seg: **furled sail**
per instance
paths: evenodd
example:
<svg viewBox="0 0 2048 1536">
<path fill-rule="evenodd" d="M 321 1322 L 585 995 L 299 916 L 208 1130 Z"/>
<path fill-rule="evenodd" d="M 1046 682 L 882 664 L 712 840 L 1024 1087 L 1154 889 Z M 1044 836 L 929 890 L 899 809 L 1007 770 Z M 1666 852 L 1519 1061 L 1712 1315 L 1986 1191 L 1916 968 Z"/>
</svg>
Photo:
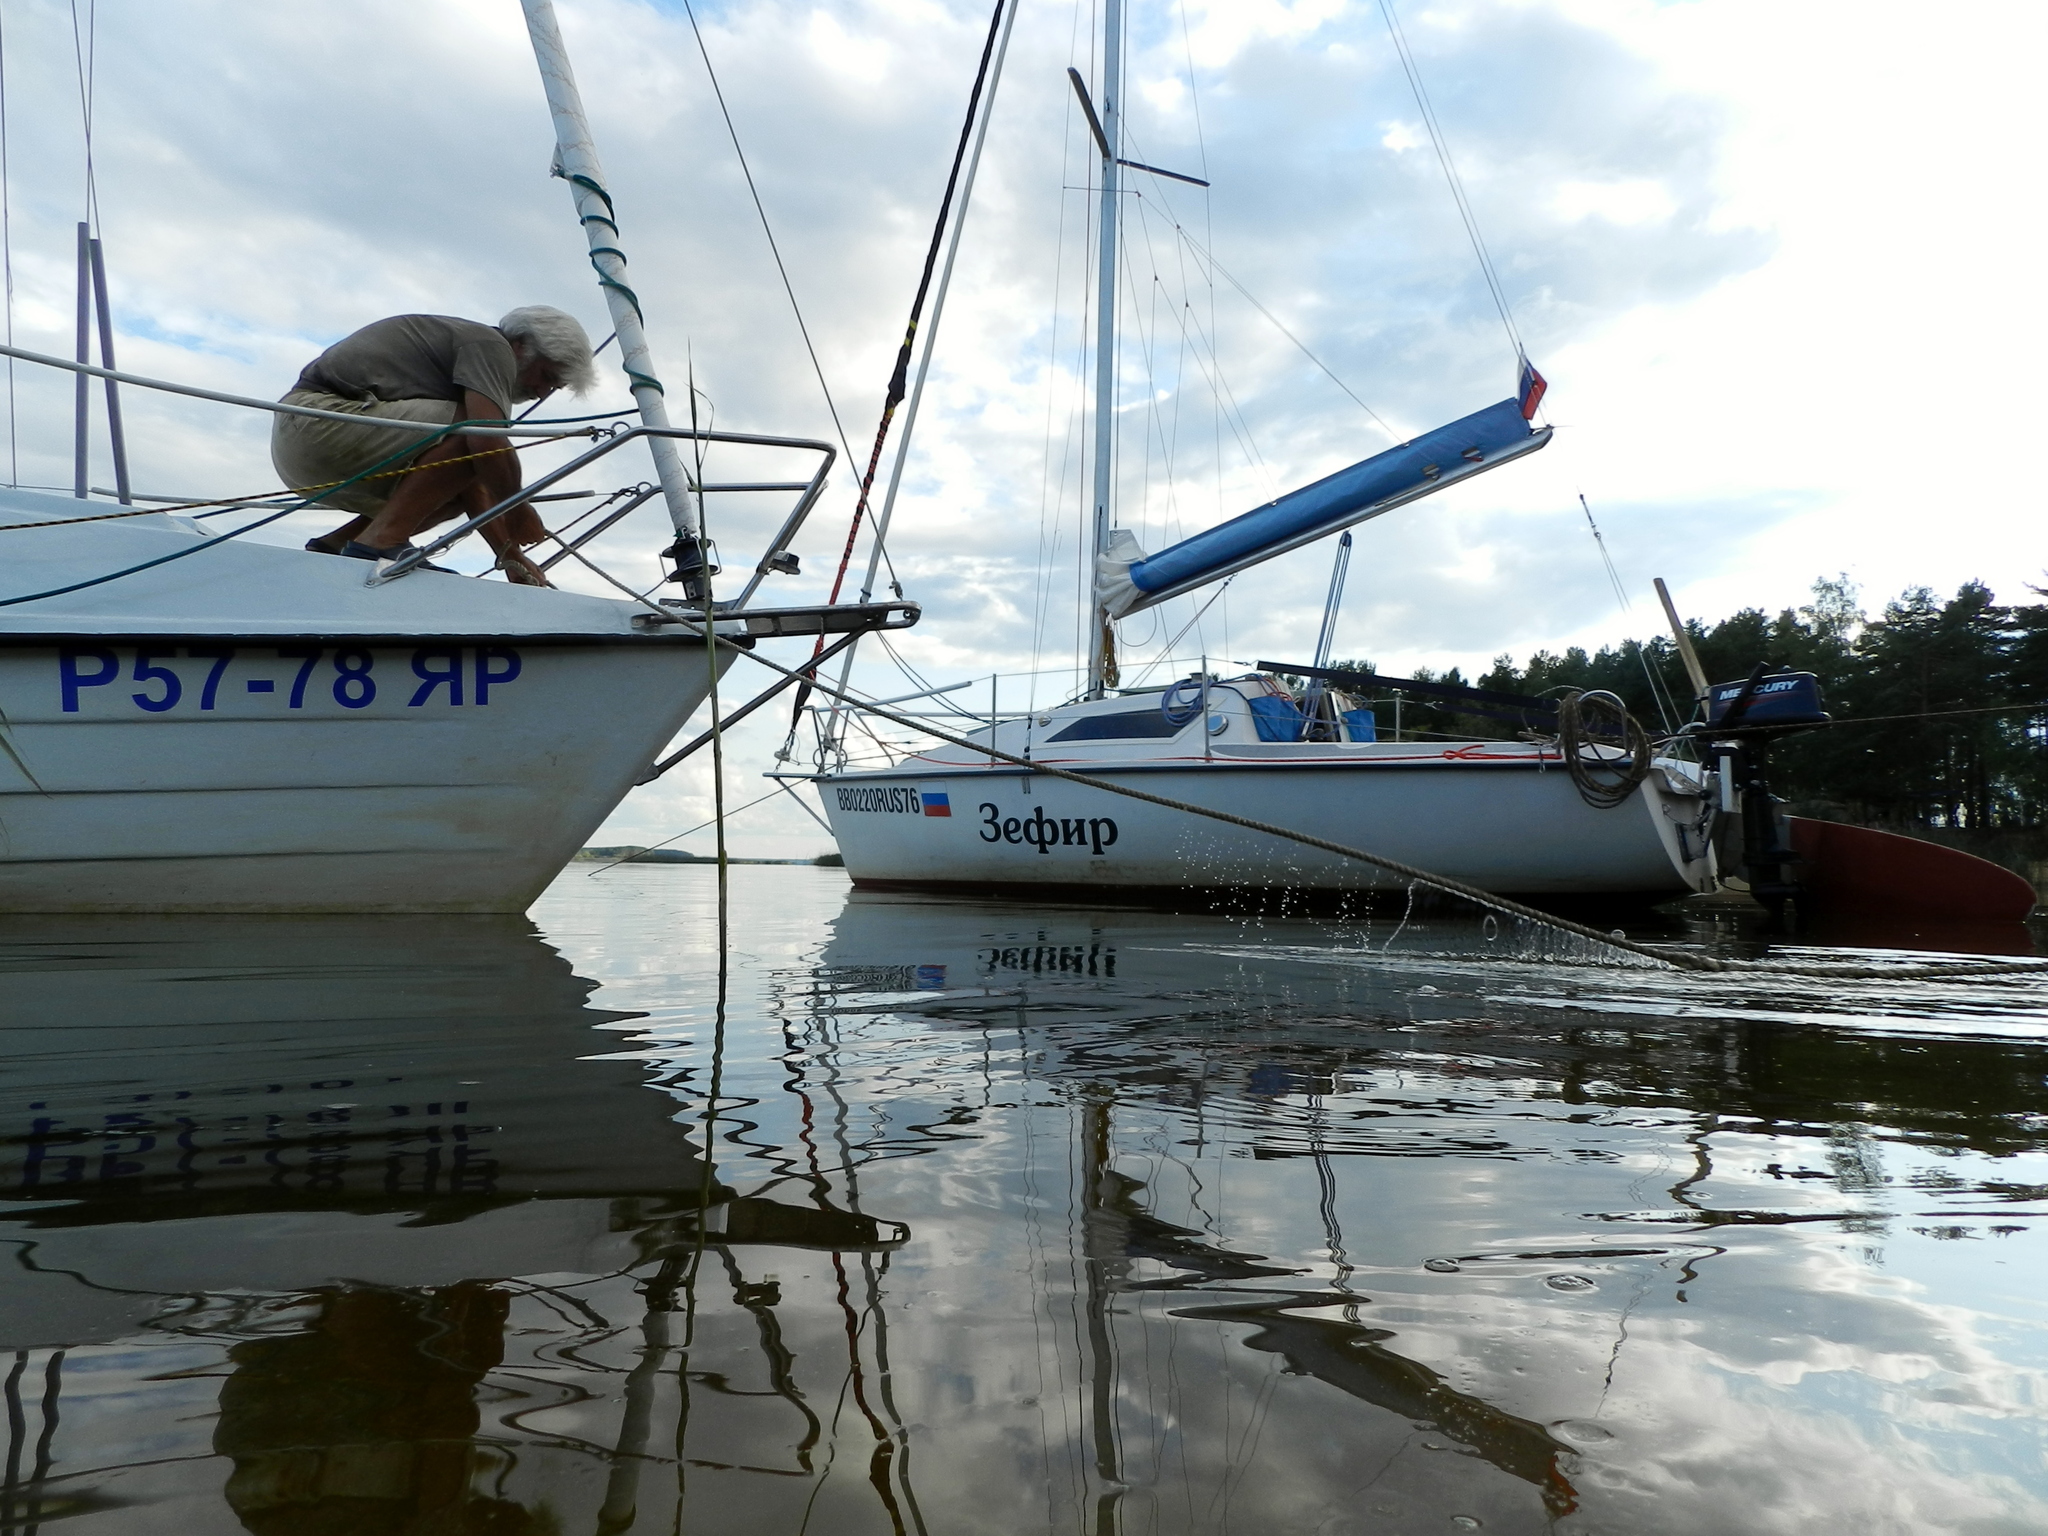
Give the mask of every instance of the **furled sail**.
<svg viewBox="0 0 2048 1536">
<path fill-rule="evenodd" d="M 1105 553 L 1098 558 L 1095 585 L 1098 605 L 1114 619 L 1194 589 L 1356 523 L 1381 514 L 1543 446 L 1551 437 L 1550 427 L 1532 428 L 1528 419 L 1530 390 L 1525 387 L 1521 399 L 1508 399 L 1351 466 L 1150 556 L 1145 555 L 1128 530 L 1111 530 Z"/>
</svg>

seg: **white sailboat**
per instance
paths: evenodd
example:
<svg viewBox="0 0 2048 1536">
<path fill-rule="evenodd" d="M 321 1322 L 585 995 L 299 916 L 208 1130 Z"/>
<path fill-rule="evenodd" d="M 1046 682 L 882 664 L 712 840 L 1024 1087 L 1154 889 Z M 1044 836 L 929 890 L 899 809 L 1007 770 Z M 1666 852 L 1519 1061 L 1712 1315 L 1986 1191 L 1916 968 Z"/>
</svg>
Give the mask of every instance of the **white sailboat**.
<svg viewBox="0 0 2048 1536">
<path fill-rule="evenodd" d="M 0 499 L 0 911 L 510 912 L 523 910 L 635 784 L 669 765 L 654 759 L 696 711 L 735 652 L 720 645 L 715 661 L 692 618 L 709 612 L 715 560 L 703 535 L 699 485 L 677 450 L 681 440 L 820 455 L 809 481 L 733 489 L 796 489 L 798 500 L 736 602 L 716 604 L 719 635 L 739 639 L 846 632 L 915 622 L 915 604 L 768 610 L 747 607 L 765 576 L 796 567 L 787 546 L 820 494 L 835 452 L 827 443 L 671 427 L 626 268 L 615 214 L 549 0 L 522 0 L 557 136 L 555 172 L 569 184 L 617 334 L 640 420 L 631 428 L 581 429 L 591 449 L 426 547 L 431 556 L 522 501 L 622 448 L 645 442 L 668 513 L 676 599 L 611 598 L 418 573 L 416 555 L 377 567 L 213 535 L 196 520 L 11 489 Z M 8 355 L 71 370 L 86 375 L 271 411 L 302 409 L 172 385 L 11 348 Z M 512 426 L 496 436 L 573 436 L 575 429 Z M 417 426 L 392 424 L 394 452 Z"/>
<path fill-rule="evenodd" d="M 1118 691 L 1113 653 L 1113 621 L 1417 500 L 1545 446 L 1551 430 L 1531 423 L 1544 383 L 1524 357 L 1518 394 L 1148 556 L 1113 520 L 1112 482 L 1120 198 L 1121 136 L 1122 0 L 1105 0 L 1099 107 L 1073 75 L 1100 157 L 1093 458 L 1094 614 L 1084 695 L 1057 708 L 987 723 L 964 738 L 998 752 L 1292 828 L 1507 895 L 1656 898 L 1714 888 L 1713 795 L 1697 763 L 1565 733 L 1552 740 L 1379 740 L 1370 712 L 1347 711 L 1318 684 L 1300 700 L 1269 671 Z M 857 885 L 973 889 L 1170 890 L 1274 886 L 1323 892 L 1399 887 L 1406 881 L 1354 861 L 1062 780 L 955 745 L 918 751 L 884 767 L 850 769 L 840 744 L 815 777 L 849 874 Z"/>
</svg>

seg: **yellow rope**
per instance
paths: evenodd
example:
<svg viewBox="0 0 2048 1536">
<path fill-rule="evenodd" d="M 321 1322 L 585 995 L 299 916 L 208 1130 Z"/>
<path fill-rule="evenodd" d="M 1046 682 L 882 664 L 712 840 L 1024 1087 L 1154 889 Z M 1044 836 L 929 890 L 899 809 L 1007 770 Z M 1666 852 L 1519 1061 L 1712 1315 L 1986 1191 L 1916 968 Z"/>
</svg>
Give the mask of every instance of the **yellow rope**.
<svg viewBox="0 0 2048 1536">
<path fill-rule="evenodd" d="M 120 519 L 144 515 L 167 514 L 214 506 L 227 508 L 276 496 L 279 492 L 267 491 L 243 496 L 186 502 L 100 514 L 17 524 L 0 522 L 0 532 L 25 530 Z M 354 478 L 357 483 L 409 474 L 417 471 L 489 457 L 505 452 L 517 452 L 546 440 L 528 442 L 435 461 L 431 464 L 415 465 Z M 284 494 L 300 497 L 348 484 L 350 480 L 339 480 L 304 487 L 286 488 Z"/>
</svg>

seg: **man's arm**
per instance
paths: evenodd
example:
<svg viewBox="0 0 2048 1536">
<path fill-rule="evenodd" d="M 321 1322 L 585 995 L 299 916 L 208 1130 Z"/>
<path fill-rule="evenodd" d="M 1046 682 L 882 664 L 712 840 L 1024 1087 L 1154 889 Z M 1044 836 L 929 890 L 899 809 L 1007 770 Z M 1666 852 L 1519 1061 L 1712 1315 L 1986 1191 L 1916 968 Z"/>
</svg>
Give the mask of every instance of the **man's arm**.
<svg viewBox="0 0 2048 1536">
<path fill-rule="evenodd" d="M 480 480 L 487 497 L 487 505 L 497 503 L 518 490 L 522 483 L 521 471 L 509 439 L 472 434 L 465 436 L 466 452 L 490 455 L 475 461 Z M 495 402 L 474 390 L 465 389 L 461 406 L 461 420 L 497 423 L 507 420 L 506 411 Z"/>
<path fill-rule="evenodd" d="M 477 510 L 494 505 L 519 491 L 523 481 L 520 465 L 508 439 L 466 434 L 467 452 L 489 454 L 476 461 L 483 500 Z M 538 543 L 546 534 L 537 511 L 529 502 L 510 509 L 480 531 L 499 555 Z M 487 397 L 465 388 L 462 408 L 464 420 L 504 421 L 506 412 Z M 546 584 L 535 571 L 536 584 Z"/>
</svg>

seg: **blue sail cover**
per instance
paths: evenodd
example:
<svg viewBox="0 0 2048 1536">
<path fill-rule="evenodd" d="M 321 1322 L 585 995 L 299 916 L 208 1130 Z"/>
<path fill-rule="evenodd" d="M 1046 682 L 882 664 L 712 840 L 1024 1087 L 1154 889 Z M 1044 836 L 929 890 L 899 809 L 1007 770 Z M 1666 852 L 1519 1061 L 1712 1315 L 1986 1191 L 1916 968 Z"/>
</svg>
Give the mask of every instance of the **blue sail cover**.
<svg viewBox="0 0 2048 1536">
<path fill-rule="evenodd" d="M 1144 556 L 1126 534 L 1098 573 L 1098 598 L 1115 617 L 1196 587 L 1432 492 L 1543 445 L 1551 435 L 1548 428 L 1532 430 L 1517 399 L 1508 399 L 1356 464 L 1150 556 Z"/>
</svg>

